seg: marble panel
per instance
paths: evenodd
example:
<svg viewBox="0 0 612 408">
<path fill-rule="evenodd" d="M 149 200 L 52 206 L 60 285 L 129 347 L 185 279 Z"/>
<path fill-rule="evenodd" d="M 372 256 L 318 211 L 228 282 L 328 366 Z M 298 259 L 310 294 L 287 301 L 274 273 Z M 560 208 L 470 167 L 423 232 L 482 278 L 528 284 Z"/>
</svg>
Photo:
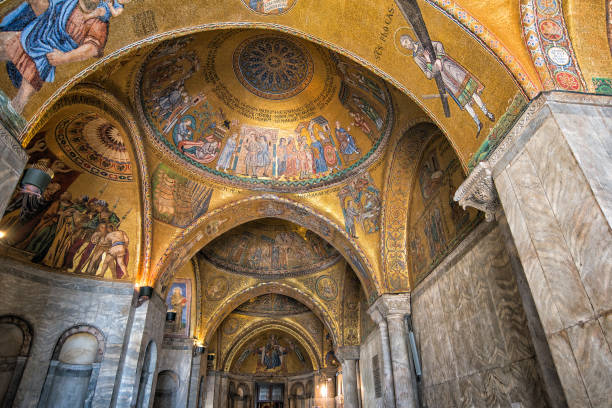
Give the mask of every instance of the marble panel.
<svg viewBox="0 0 612 408">
<path fill-rule="evenodd" d="M 495 226 L 482 235 L 474 234 L 465 239 L 474 239 L 475 244 L 454 262 L 434 271 L 429 277 L 414 289 L 412 296 L 413 325 L 419 339 L 420 356 L 423 366 L 422 393 L 428 407 L 509 407 L 511 401 L 519 402 L 525 407 L 547 406 L 545 401 L 536 403 L 536 397 L 542 399 L 542 382 L 536 369 L 533 347 L 528 332 L 526 319 L 513 270 L 499 228 Z"/>
<path fill-rule="evenodd" d="M 607 102 L 600 98 L 592 104 L 558 103 L 553 102 L 549 103 L 550 109 L 573 154 L 586 177 L 608 223 L 612 226 L 612 139 L 611 135 L 612 123 L 612 107 L 608 98 Z"/>
<path fill-rule="evenodd" d="M 2 216 L 25 167 L 28 159 L 27 154 L 12 135 L 8 133 L 2 124 L 0 124 L 0 216 Z"/>
<path fill-rule="evenodd" d="M 541 183 L 535 171 L 533 163 L 526 154 L 522 153 L 518 155 L 508 169 L 508 174 L 510 178 L 529 232 L 530 237 L 551 290 L 552 298 L 556 305 L 565 327 L 569 326 L 592 317 L 593 311 L 576 267 L 568 249 L 565 239 L 559 228 Z"/>
<path fill-rule="evenodd" d="M 598 320 L 594 320 L 581 325 L 567 329 L 568 338 L 584 383 L 586 387 L 590 402 L 593 408 L 600 408 L 609 407 L 611 402 L 612 378 L 612 354 L 601 330 Z"/>
<path fill-rule="evenodd" d="M 562 331 L 548 336 L 549 345 L 558 374 L 565 393 L 566 399 L 569 407 L 574 408 L 587 408 L 591 406 L 586 390 L 576 363 L 574 355 L 565 331 Z"/>
<path fill-rule="evenodd" d="M 612 299 L 609 295 L 611 289 L 612 267 L 612 231 L 593 195 L 592 191 L 561 133 L 557 125 L 551 121 L 548 121 L 526 145 L 526 150 L 536 170 L 551 209 L 555 217 L 555 224 L 559 227 L 572 259 L 575 264 L 591 303 L 598 314 L 612 307 Z"/>
<path fill-rule="evenodd" d="M 561 321 L 559 311 L 556 304 L 553 300 L 550 284 L 545 275 L 530 237 L 524 217 L 519 206 L 518 199 L 507 172 L 503 171 L 496 178 L 495 182 L 514 241 L 536 306 L 541 323 L 546 333 L 551 333 L 562 329 L 563 325 Z"/>
</svg>

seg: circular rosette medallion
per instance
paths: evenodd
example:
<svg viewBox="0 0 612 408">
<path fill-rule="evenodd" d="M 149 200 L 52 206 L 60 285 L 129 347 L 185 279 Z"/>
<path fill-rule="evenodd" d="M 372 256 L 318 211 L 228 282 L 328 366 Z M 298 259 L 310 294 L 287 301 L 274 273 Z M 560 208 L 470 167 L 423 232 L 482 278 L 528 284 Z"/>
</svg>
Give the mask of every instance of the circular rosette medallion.
<svg viewBox="0 0 612 408">
<path fill-rule="evenodd" d="M 241 84 L 254 94 L 260 97 L 277 100 L 289 98 L 296 95 L 306 88 L 312 79 L 314 70 L 312 59 L 307 50 L 291 40 L 283 37 L 263 35 L 248 39 L 240 44 L 234 54 L 234 71 Z"/>
</svg>

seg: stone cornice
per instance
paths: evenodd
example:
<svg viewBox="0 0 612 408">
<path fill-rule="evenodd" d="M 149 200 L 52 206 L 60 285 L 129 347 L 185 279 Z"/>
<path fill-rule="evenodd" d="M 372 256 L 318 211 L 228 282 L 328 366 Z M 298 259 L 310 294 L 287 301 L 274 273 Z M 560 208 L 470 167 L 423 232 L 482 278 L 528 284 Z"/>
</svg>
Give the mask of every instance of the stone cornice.
<svg viewBox="0 0 612 408">
<path fill-rule="evenodd" d="M 492 221 L 495 217 L 496 212 L 501 209 L 494 183 L 494 176 L 506 166 L 522 149 L 525 144 L 549 115 L 553 115 L 558 111 L 563 111 L 562 105 L 566 104 L 581 105 L 591 105 L 608 106 L 612 105 L 612 98 L 608 96 L 558 91 L 552 91 L 541 94 L 532 101 L 529 106 L 488 159 L 479 163 L 461 185 L 455 193 L 454 198 L 463 208 L 470 206 L 484 212 L 487 221 Z"/>
<path fill-rule="evenodd" d="M 360 346 L 342 346 L 337 348 L 335 352 L 335 356 L 337 357 L 340 362 L 344 362 L 346 360 L 359 360 L 360 356 Z"/>
<path fill-rule="evenodd" d="M 500 210 L 500 204 L 493 180 L 493 170 L 501 159 L 505 157 L 507 153 L 513 149 L 532 120 L 546 104 L 547 100 L 548 94 L 540 94 L 536 99 L 532 100 L 530 105 L 508 133 L 503 140 L 486 161 L 481 161 L 478 164 L 456 191 L 454 195 L 454 200 L 458 202 L 464 209 L 468 206 L 473 207 L 485 213 L 485 219 L 490 222 L 494 220 L 496 212 Z"/>
<path fill-rule="evenodd" d="M 383 294 L 374 302 L 368 311 L 369 315 L 378 314 L 382 319 L 382 317 L 386 318 L 391 315 L 406 315 L 411 313 L 410 298 L 410 293 L 401 293 L 399 294 Z"/>
</svg>

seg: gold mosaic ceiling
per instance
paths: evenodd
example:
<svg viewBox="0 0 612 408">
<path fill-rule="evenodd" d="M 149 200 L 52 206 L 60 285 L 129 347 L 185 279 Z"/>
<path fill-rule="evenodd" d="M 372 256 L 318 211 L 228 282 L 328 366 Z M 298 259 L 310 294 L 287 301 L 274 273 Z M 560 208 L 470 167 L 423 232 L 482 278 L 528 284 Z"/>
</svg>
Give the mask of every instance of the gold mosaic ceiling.
<svg viewBox="0 0 612 408">
<path fill-rule="evenodd" d="M 295 37 L 263 30 L 228 30 L 183 37 L 162 43 L 145 60 L 140 78 L 139 111 L 149 135 L 157 148 L 194 173 L 226 183 L 254 189 L 273 191 L 290 191 L 305 190 L 337 182 L 370 164 L 381 152 L 393 126 L 393 110 L 391 96 L 384 81 L 338 54 Z"/>
<path fill-rule="evenodd" d="M 330 244 L 311 231 L 286 221 L 269 218 L 265 218 L 244 224 L 222 235 L 209 244 L 200 252 L 206 260 L 215 266 L 230 272 L 259 277 L 274 278 L 297 276 L 320 271 L 339 261 L 342 257 Z"/>
</svg>

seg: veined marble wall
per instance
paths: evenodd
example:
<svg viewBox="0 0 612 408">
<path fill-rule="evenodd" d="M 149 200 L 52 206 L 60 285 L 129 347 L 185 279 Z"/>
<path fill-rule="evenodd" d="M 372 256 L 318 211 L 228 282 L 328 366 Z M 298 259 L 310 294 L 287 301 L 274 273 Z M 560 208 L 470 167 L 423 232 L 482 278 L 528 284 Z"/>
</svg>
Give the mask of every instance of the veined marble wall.
<svg viewBox="0 0 612 408">
<path fill-rule="evenodd" d="M 412 318 L 422 365 L 421 395 L 427 408 L 459 407 L 547 407 L 523 308 L 509 258 L 497 225 L 482 222 L 445 261 L 415 289 L 412 295 Z"/>
<path fill-rule="evenodd" d="M 513 131 L 516 141 L 493 167 L 493 177 L 535 304 L 568 405 L 573 408 L 609 408 L 612 385 L 612 288 L 612 97 L 553 92 L 545 94 L 532 103 L 526 125 Z"/>
<path fill-rule="evenodd" d="M 361 393 L 362 408 L 376 408 L 383 405 L 382 389 L 377 397 L 375 382 L 375 364 L 373 360 L 375 357 L 378 361 L 378 374 L 381 387 L 383 382 L 382 375 L 383 375 L 382 368 L 383 360 L 381 338 L 378 328 L 374 328 L 361 344 L 360 349 L 359 372 L 361 385 L 360 389 Z"/>
<path fill-rule="evenodd" d="M 33 329 L 33 339 L 31 351 L 13 406 L 18 407 L 33 407 L 37 405 L 55 345 L 64 331 L 78 324 L 85 324 L 97 327 L 105 335 L 105 351 L 91 407 L 110 407 L 123 349 L 131 309 L 134 298 L 134 288 L 132 283 L 112 282 L 86 279 L 47 271 L 6 258 L 0 258 L 0 315 L 14 314 L 19 316 L 30 323 Z"/>
<path fill-rule="evenodd" d="M 16 140 L 0 122 L 0 218 L 4 213 L 5 209 L 12 195 L 26 165 L 28 158 L 27 154 Z"/>
</svg>

